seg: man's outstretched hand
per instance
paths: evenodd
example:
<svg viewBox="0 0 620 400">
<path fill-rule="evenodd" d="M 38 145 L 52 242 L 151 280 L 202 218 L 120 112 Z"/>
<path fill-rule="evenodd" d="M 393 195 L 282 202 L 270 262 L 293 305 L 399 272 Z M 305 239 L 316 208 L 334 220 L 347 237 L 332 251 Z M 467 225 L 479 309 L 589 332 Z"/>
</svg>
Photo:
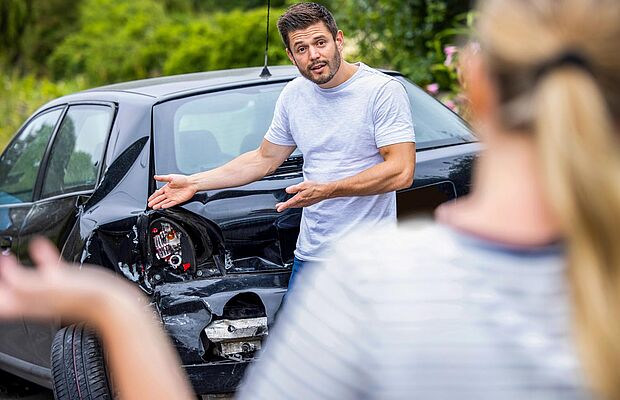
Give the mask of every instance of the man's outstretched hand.
<svg viewBox="0 0 620 400">
<path fill-rule="evenodd" d="M 293 197 L 285 202 L 277 203 L 275 208 L 279 213 L 289 208 L 297 208 L 306 207 L 317 203 L 330 197 L 333 191 L 331 186 L 328 184 L 320 183 L 312 181 L 305 181 L 301 183 L 287 187 L 286 192 L 290 194 L 296 194 Z"/>
<path fill-rule="evenodd" d="M 158 175 L 154 176 L 155 181 L 166 182 L 164 186 L 154 192 L 148 199 L 148 206 L 154 209 L 168 208 L 187 201 L 193 197 L 197 190 L 191 182 L 188 176 L 177 174 L 172 174 L 168 175 Z"/>
</svg>

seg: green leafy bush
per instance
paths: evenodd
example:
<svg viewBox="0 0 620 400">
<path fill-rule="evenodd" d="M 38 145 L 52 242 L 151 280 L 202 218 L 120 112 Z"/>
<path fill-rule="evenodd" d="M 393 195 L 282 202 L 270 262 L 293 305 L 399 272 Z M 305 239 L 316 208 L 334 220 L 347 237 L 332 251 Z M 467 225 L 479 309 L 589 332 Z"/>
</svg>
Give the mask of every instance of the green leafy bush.
<svg viewBox="0 0 620 400">
<path fill-rule="evenodd" d="M 228 13 L 218 13 L 190 23 L 182 34 L 183 39 L 178 41 L 178 46 L 171 48 L 162 70 L 165 75 L 190 72 L 262 65 L 264 60 L 265 26 L 265 10 L 258 9 L 253 11 L 245 11 L 235 10 Z M 275 65 L 289 62 L 283 47 L 275 22 L 283 10 L 272 10 L 270 30 L 269 65 Z"/>
<path fill-rule="evenodd" d="M 256 8 L 265 8 L 267 4 L 267 0 L 192 0 L 163 0 L 169 10 L 180 10 L 186 12 L 194 11 L 192 12 L 212 13 L 222 11 L 230 11 L 234 9 L 244 10 L 248 10 Z M 271 7 L 281 7 L 286 4 L 286 0 L 271 0 Z"/>
<path fill-rule="evenodd" d="M 261 65 L 263 61 L 266 10 L 262 8 L 248 11 L 234 10 L 227 13 L 221 12 L 196 16 L 181 13 L 167 15 L 162 4 L 152 0 L 83 0 L 81 12 L 81 29 L 68 36 L 56 49 L 48 61 L 53 79 L 63 79 L 81 75 L 94 85 L 157 76 L 229 68 Z M 282 10 L 273 8 L 270 29 L 270 64 L 282 63 L 287 61 L 276 27 L 276 21 Z"/>
<path fill-rule="evenodd" d="M 152 0 L 83 0 L 80 9 L 80 29 L 76 32 L 68 35 L 52 54 L 47 62 L 53 79 L 64 79 L 84 75 L 93 85 L 148 77 L 148 66 L 141 65 L 135 56 L 145 43 L 151 42 L 157 28 L 168 22 L 162 3 Z"/>
<path fill-rule="evenodd" d="M 30 3 L 22 0 L 3 0 L 0 4 L 0 63 L 5 64 L 12 64 L 18 61 L 21 45 L 20 41 L 27 24 L 30 11 Z"/>
<path fill-rule="evenodd" d="M 375 66 L 397 69 L 419 84 L 427 84 L 437 80 L 432 66 L 443 63 L 444 59 L 443 49 L 446 45 L 454 43 L 454 34 L 463 27 L 463 18 L 470 9 L 469 2 L 460 0 L 344 0 L 337 13 L 337 17 L 347 34 L 357 43 L 359 56 L 365 61 Z M 438 70 L 438 74 L 444 73 Z"/>
</svg>

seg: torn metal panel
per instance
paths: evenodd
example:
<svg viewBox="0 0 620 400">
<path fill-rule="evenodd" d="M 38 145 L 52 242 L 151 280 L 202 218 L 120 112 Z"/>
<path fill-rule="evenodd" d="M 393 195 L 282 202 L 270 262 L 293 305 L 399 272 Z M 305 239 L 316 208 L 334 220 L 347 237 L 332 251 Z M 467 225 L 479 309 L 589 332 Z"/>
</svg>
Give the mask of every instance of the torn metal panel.
<svg viewBox="0 0 620 400">
<path fill-rule="evenodd" d="M 230 393 L 235 391 L 239 384 L 248 365 L 250 364 L 249 360 L 236 361 L 226 360 L 218 363 L 191 365 L 185 365 L 183 367 L 194 389 L 198 393 Z"/>
<path fill-rule="evenodd" d="M 216 343 L 233 341 L 237 341 L 242 339 L 261 338 L 268 334 L 267 321 L 266 317 L 261 317 L 257 318 L 253 318 L 234 320 L 226 319 L 215 321 L 210 324 L 204 329 L 207 336 L 212 342 Z"/>
<path fill-rule="evenodd" d="M 203 357 L 207 349 L 201 338 L 204 334 L 205 329 L 212 321 L 221 320 L 230 302 L 240 295 L 251 294 L 260 302 L 260 306 L 264 311 L 264 318 L 267 326 L 273 322 L 276 313 L 282 302 L 288 283 L 290 272 L 282 273 L 229 276 L 217 279 L 207 279 L 184 282 L 164 283 L 154 288 L 153 299 L 162 317 L 164 327 L 170 334 L 184 364 L 186 365 L 206 361 Z M 227 312 L 232 315 L 243 315 L 234 313 Z M 257 347 L 256 342 L 249 345 Z M 231 320 L 235 318 L 225 318 Z"/>
<path fill-rule="evenodd" d="M 234 360 L 240 360 L 245 356 L 251 356 L 255 352 L 261 349 L 263 339 L 268 333 L 267 318 L 264 317 L 231 320 L 227 319 L 219 320 L 211 322 L 205 329 L 205 333 L 208 339 L 214 343 L 216 354 Z"/>
</svg>

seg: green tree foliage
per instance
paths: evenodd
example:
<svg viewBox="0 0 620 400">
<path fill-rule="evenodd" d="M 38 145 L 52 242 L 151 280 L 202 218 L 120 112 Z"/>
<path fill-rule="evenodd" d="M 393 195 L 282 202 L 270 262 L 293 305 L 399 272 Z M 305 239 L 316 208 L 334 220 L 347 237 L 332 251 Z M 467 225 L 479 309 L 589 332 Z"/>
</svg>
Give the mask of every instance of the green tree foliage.
<svg viewBox="0 0 620 400">
<path fill-rule="evenodd" d="M 257 8 L 263 8 L 267 6 L 267 0 L 191 0 L 165 0 L 166 7 L 170 10 L 179 10 L 185 12 L 191 11 L 205 13 L 211 13 L 225 11 L 230 11 L 235 9 L 242 10 L 249 10 Z M 283 7 L 287 2 L 287 0 L 271 0 L 271 6 L 275 8 Z"/>
<path fill-rule="evenodd" d="M 83 0 L 79 30 L 65 38 L 47 61 L 54 79 L 64 79 L 83 74 L 92 85 L 171 74 L 261 65 L 263 61 L 266 10 L 261 8 L 248 11 L 234 10 L 227 13 L 220 12 L 198 16 L 182 14 L 167 15 L 162 4 L 152 0 Z M 283 10 L 273 9 L 270 30 L 270 64 L 287 62 L 276 27 L 276 20 Z"/>
<path fill-rule="evenodd" d="M 413 80 L 422 84 L 432 82 L 435 78 L 431 67 L 444 61 L 443 46 L 455 40 L 455 34 L 464 32 L 457 27 L 462 26 L 470 8 L 469 1 L 457 0 L 343 0 L 341 7 L 337 11 L 337 19 L 347 34 L 353 37 L 359 48 L 359 56 L 372 65 L 397 69 L 407 75 Z"/>
<path fill-rule="evenodd" d="M 47 62 L 53 79 L 64 79 L 83 74 L 92 84 L 100 84 L 146 77 L 148 74 L 145 66 L 141 65 L 135 57 L 144 43 L 150 41 L 158 26 L 165 24 L 167 20 L 163 5 L 153 0 L 83 0 L 80 10 L 80 29 L 69 35 L 65 39 L 54 51 Z"/>
<path fill-rule="evenodd" d="M 0 3 L 0 62 L 4 64 L 17 64 L 21 51 L 21 39 L 28 23 L 31 12 L 31 1 L 21 0 L 2 0 Z"/>
<path fill-rule="evenodd" d="M 31 0 L 0 0 L 0 63 L 6 68 L 10 67 L 22 73 L 32 72 L 45 73 L 45 61 L 57 44 L 61 42 L 65 36 L 76 29 L 76 23 L 78 16 L 78 6 L 82 0 L 47 0 L 43 1 Z"/>
<path fill-rule="evenodd" d="M 190 11 L 203 13 L 226 12 L 236 9 L 241 10 L 250 10 L 259 8 L 264 9 L 267 5 L 267 0 L 163 0 L 167 10 L 174 11 L 190 12 Z M 280 8 L 300 2 L 309 0 L 271 0 L 271 7 L 276 8 Z M 334 0 L 313 0 L 316 2 L 324 5 L 332 10 L 330 6 L 335 6 L 338 1 Z"/>
<path fill-rule="evenodd" d="M 79 6 L 83 0 L 74 0 L 70 2 L 66 0 L 27 0 L 32 2 L 32 12 L 31 17 L 22 37 L 21 38 L 23 66 L 23 71 L 30 71 L 45 75 L 46 60 L 52 53 L 58 44 L 62 42 L 67 35 L 77 30 L 78 26 L 79 12 Z"/>
<path fill-rule="evenodd" d="M 165 75 L 198 71 L 262 65 L 264 60 L 264 45 L 265 41 L 266 17 L 265 10 L 258 9 L 251 11 L 245 11 L 235 10 L 228 13 L 217 13 L 200 20 L 192 21 L 178 38 L 178 46 L 171 48 L 163 65 L 163 71 Z M 269 64 L 276 65 L 288 62 L 275 22 L 283 10 L 272 10 L 272 16 L 270 30 Z M 165 32 L 160 32 L 161 36 L 172 38 L 174 34 L 169 30 Z"/>
</svg>

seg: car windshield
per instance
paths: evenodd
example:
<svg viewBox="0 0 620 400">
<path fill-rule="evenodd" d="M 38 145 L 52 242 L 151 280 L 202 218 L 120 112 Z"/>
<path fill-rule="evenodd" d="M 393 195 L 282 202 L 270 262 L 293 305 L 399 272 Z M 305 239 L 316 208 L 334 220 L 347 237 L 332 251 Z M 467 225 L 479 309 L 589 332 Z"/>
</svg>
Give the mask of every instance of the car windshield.
<svg viewBox="0 0 620 400">
<path fill-rule="evenodd" d="M 212 169 L 222 165 L 243 153 L 257 148 L 271 123 L 276 101 L 286 83 L 271 83 L 249 87 L 232 89 L 173 100 L 157 105 L 154 110 L 156 162 L 155 168 L 158 173 L 179 173 L 188 174 Z M 402 77 L 397 77 L 406 87 L 411 103 L 418 150 L 422 150 L 435 147 L 475 141 L 476 139 L 462 119 L 417 87 Z M 296 150 L 292 158 L 301 154 Z"/>
</svg>

